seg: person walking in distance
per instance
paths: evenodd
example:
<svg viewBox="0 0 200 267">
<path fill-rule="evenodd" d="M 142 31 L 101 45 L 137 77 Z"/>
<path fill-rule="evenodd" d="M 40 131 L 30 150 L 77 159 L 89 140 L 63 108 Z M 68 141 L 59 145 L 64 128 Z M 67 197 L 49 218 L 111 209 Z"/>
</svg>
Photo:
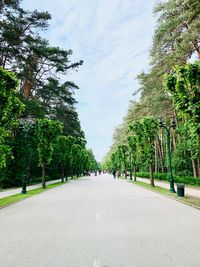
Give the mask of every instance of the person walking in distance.
<svg viewBox="0 0 200 267">
<path fill-rule="evenodd" d="M 113 170 L 113 176 L 115 180 L 116 177 L 116 170 Z"/>
</svg>

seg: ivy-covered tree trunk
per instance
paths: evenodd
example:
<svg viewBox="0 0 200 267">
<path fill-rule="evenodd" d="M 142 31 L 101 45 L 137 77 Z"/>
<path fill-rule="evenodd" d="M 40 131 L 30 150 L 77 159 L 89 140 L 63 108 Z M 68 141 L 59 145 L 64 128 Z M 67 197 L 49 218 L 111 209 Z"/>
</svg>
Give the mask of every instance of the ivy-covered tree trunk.
<svg viewBox="0 0 200 267">
<path fill-rule="evenodd" d="M 150 177 L 150 185 L 154 187 L 155 185 L 154 184 L 153 171 L 153 167 L 152 163 L 149 163 L 149 167 Z"/>
<path fill-rule="evenodd" d="M 42 166 L 42 187 L 45 188 L 46 188 L 46 184 L 45 175 L 46 175 L 45 168 L 45 163 L 43 163 Z"/>
</svg>

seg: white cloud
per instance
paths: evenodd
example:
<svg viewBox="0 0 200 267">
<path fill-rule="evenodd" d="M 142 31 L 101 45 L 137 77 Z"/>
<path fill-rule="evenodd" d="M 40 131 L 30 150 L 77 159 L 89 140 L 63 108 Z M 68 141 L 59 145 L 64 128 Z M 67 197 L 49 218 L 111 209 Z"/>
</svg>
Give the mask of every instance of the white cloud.
<svg viewBox="0 0 200 267">
<path fill-rule="evenodd" d="M 83 129 L 85 131 L 88 142 L 88 146 L 92 147 L 98 160 L 102 159 L 103 155 L 111 144 L 113 131 L 116 125 L 120 123 L 128 108 L 129 102 L 132 97 L 132 93 L 137 89 L 138 84 L 135 78 L 143 69 L 148 69 L 148 54 L 151 44 L 151 38 L 153 31 L 155 22 L 152 13 L 154 0 L 72 0 L 62 0 L 52 1 L 46 0 L 40 1 L 24 0 L 23 5 L 28 9 L 48 10 L 53 16 L 51 27 L 47 35 L 53 45 L 59 45 L 66 49 L 72 49 L 74 53 L 71 59 L 76 60 L 82 59 L 86 62 L 80 69 L 78 73 L 72 73 L 68 80 L 73 80 L 79 85 L 80 89 L 77 93 L 77 98 L 80 102 L 78 109 Z"/>
</svg>

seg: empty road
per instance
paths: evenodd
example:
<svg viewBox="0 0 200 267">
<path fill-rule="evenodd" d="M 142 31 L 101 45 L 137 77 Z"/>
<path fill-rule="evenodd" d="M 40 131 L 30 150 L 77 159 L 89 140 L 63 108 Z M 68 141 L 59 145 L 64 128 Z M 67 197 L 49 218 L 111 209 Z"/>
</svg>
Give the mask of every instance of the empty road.
<svg viewBox="0 0 200 267">
<path fill-rule="evenodd" d="M 163 267 L 167 266 L 174 267 L 184 267 L 200 266 L 200 255 L 199 251 L 200 235 L 200 211 L 122 180 L 113 179 L 111 175 L 102 175 L 95 177 L 87 177 L 73 181 L 0 210 L 0 267 L 144 267 Z"/>
</svg>

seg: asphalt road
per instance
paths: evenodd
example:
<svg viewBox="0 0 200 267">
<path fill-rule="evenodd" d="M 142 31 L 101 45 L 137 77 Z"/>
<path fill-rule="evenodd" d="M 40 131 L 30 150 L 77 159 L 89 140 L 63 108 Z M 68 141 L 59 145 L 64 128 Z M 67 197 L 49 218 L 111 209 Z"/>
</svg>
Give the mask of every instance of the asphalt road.
<svg viewBox="0 0 200 267">
<path fill-rule="evenodd" d="M 200 211 L 122 180 L 114 180 L 110 175 L 102 175 L 97 177 L 88 177 L 76 180 L 0 210 L 0 267 L 7 267 L 127 267 L 155 267 L 159 266 L 184 267 L 200 266 L 199 242 L 200 238 Z"/>
</svg>

